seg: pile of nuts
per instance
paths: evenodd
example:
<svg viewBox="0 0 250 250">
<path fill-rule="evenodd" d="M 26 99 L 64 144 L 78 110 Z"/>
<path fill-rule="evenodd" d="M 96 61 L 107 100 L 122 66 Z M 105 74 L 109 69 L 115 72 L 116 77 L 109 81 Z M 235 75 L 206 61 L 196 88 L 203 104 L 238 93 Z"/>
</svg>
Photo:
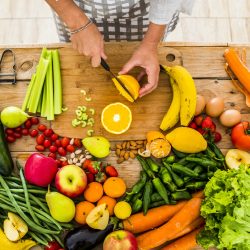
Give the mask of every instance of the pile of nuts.
<svg viewBox="0 0 250 250">
<path fill-rule="evenodd" d="M 117 161 L 118 165 L 119 164 L 129 159 L 129 158 L 134 159 L 138 153 L 138 151 L 139 149 L 141 153 L 142 152 L 145 150 L 147 141 L 145 140 L 135 140 L 137 141 L 132 140 L 130 141 L 126 141 L 119 143 L 116 144 L 116 154 L 118 158 Z"/>
</svg>

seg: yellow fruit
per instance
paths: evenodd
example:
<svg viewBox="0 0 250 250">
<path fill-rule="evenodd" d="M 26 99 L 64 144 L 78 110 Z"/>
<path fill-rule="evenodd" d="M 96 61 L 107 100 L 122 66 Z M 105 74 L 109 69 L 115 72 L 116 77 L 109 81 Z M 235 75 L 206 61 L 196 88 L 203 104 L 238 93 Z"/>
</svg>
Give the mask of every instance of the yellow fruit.
<svg viewBox="0 0 250 250">
<path fill-rule="evenodd" d="M 101 116 L 101 121 L 104 128 L 109 132 L 115 134 L 121 134 L 127 131 L 129 128 L 131 124 L 132 120 L 132 114 L 129 108 L 125 105 L 121 103 L 117 102 L 118 103 L 112 103 L 106 106 L 103 110 Z"/>
<path fill-rule="evenodd" d="M 121 201 L 117 203 L 114 208 L 114 212 L 115 216 L 119 219 L 125 219 L 129 217 L 130 217 L 131 213 L 132 213 L 132 209 L 129 203 L 124 201 Z"/>
<path fill-rule="evenodd" d="M 157 131 L 150 131 L 148 132 L 147 132 L 146 136 L 148 144 L 149 143 L 150 143 L 156 139 L 163 138 L 161 139 L 165 139 L 165 137 L 161 132 Z"/>
<path fill-rule="evenodd" d="M 139 94 L 139 92 L 140 86 L 138 82 L 133 76 L 129 75 L 118 75 L 117 78 L 122 81 L 130 93 L 134 100 L 131 98 L 120 84 L 115 78 L 112 78 L 112 80 L 114 83 L 116 87 L 122 96 L 124 96 L 128 101 L 133 102 L 138 98 Z"/>
<path fill-rule="evenodd" d="M 178 127 L 165 136 L 168 141 L 169 141 L 172 146 L 172 147 L 181 152 L 188 153 L 197 153 L 201 151 L 204 151 L 207 147 L 207 142 L 200 133 L 193 129 L 188 127 Z"/>
<path fill-rule="evenodd" d="M 171 104 L 161 123 L 160 128 L 161 129 L 164 131 L 165 131 L 173 127 L 178 123 L 179 119 L 180 110 L 181 106 L 181 100 L 180 91 L 177 83 L 170 77 L 170 83 L 172 88 L 173 96 Z"/>
<path fill-rule="evenodd" d="M 152 155 L 157 158 L 161 158 L 165 157 L 169 154 L 171 150 L 171 146 L 167 140 L 160 138 L 155 140 L 150 143 L 150 148 L 149 148 Z"/>
</svg>

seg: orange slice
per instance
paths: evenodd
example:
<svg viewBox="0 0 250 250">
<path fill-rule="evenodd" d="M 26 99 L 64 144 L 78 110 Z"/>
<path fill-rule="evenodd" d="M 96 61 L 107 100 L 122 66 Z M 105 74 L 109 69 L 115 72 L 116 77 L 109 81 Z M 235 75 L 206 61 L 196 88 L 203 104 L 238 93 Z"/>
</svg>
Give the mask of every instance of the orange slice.
<svg viewBox="0 0 250 250">
<path fill-rule="evenodd" d="M 127 131 L 129 128 L 131 124 L 132 120 L 132 114 L 130 109 L 125 105 L 119 102 L 115 103 L 112 103 L 108 105 L 103 109 L 101 117 L 101 121 L 104 128 L 109 132 L 115 134 L 121 134 Z"/>
<path fill-rule="evenodd" d="M 153 156 L 157 158 L 161 158 L 165 157 L 169 154 L 171 150 L 171 146 L 167 140 L 159 138 L 160 139 L 156 139 L 150 143 L 150 151 Z"/>
<path fill-rule="evenodd" d="M 139 94 L 139 92 L 140 86 L 138 82 L 133 76 L 129 75 L 118 75 L 117 78 L 122 81 L 128 90 L 130 92 L 131 96 L 129 96 L 128 94 L 121 85 L 115 78 L 112 78 L 112 80 L 114 83 L 116 87 L 122 96 L 124 96 L 128 101 L 133 102 L 138 98 Z M 131 97 L 132 96 L 134 99 L 134 101 Z"/>
</svg>

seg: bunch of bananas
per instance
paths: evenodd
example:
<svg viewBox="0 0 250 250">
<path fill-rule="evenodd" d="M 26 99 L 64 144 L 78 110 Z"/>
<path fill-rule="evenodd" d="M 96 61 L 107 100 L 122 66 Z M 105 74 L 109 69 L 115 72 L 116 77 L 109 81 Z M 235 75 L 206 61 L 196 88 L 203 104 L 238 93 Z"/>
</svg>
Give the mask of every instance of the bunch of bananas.
<svg viewBox="0 0 250 250">
<path fill-rule="evenodd" d="M 162 69 L 169 75 L 170 79 L 170 83 L 172 88 L 173 94 L 173 98 L 169 109 L 165 115 L 161 123 L 160 128 L 165 131 L 173 127 L 178 123 L 179 119 L 182 126 L 187 126 L 193 118 L 195 113 L 196 105 L 196 89 L 194 81 L 192 77 L 188 71 L 184 67 L 180 66 L 175 66 L 171 67 L 165 66 L 161 66 L 161 70 Z"/>
</svg>

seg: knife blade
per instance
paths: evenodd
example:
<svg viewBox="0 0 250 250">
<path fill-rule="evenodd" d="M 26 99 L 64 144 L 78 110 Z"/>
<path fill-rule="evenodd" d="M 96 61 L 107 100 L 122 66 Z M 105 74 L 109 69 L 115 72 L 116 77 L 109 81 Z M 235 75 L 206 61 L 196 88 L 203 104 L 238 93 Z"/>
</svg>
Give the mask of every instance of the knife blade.
<svg viewBox="0 0 250 250">
<path fill-rule="evenodd" d="M 123 82 L 111 71 L 110 67 L 106 61 L 102 58 L 101 59 L 101 66 L 112 75 L 112 77 L 116 79 L 121 86 L 125 91 L 133 100 L 134 102 L 135 100 L 132 95 L 131 95 L 129 91 Z"/>
</svg>

